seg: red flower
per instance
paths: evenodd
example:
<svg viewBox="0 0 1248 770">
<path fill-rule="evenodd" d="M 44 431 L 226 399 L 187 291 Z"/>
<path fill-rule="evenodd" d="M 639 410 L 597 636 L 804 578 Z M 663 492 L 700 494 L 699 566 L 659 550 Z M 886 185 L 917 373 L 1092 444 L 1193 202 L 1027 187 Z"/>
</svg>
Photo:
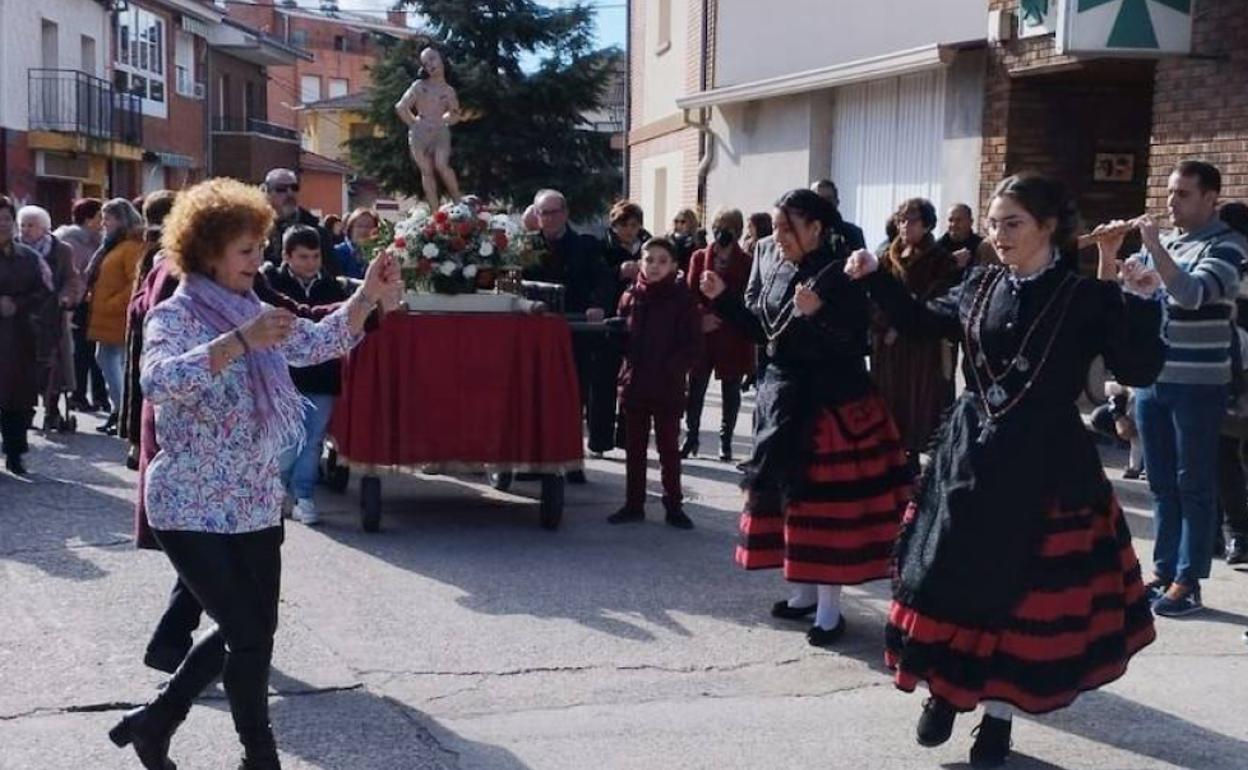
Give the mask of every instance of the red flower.
<svg viewBox="0 0 1248 770">
<path fill-rule="evenodd" d="M 451 232 L 451 226 L 449 222 L 444 220 L 438 224 L 438 230 L 440 233 L 447 234 Z"/>
<path fill-rule="evenodd" d="M 422 236 L 427 240 L 433 239 L 437 233 L 436 228 L 432 225 L 427 225 L 422 231 Z"/>
<path fill-rule="evenodd" d="M 509 245 L 509 240 L 506 234 L 502 232 L 496 232 L 493 237 L 493 243 L 497 251 L 505 251 Z"/>
<path fill-rule="evenodd" d="M 448 245 L 451 250 L 455 252 L 461 252 L 466 246 L 466 242 L 460 237 L 456 236 L 451 238 Z"/>
<path fill-rule="evenodd" d="M 393 246 L 401 250 L 406 248 L 406 241 L 404 237 L 400 236 L 394 240 Z"/>
<path fill-rule="evenodd" d="M 432 271 L 432 263 L 428 258 L 420 257 L 416 263 L 416 270 L 419 275 L 426 275 Z"/>
<path fill-rule="evenodd" d="M 449 221 L 449 213 L 440 210 L 434 214 L 434 221 L 438 223 L 443 223 Z"/>
<path fill-rule="evenodd" d="M 458 231 L 461 236 L 467 236 L 471 234 L 473 229 L 472 223 L 467 221 L 459 223 Z"/>
</svg>

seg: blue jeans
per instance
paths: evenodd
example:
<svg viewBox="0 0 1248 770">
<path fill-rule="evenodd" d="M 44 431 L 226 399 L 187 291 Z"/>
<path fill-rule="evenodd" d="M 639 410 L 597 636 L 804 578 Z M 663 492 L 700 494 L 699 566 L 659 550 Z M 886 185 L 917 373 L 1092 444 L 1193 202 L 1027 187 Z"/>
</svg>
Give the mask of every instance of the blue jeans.
<svg viewBox="0 0 1248 770">
<path fill-rule="evenodd" d="M 304 394 L 311 404 L 307 409 L 304 418 L 305 438 L 302 447 L 287 450 L 280 459 L 280 475 L 283 486 L 291 496 L 297 499 L 312 499 L 317 479 L 323 441 L 330 420 L 336 396 L 323 394 Z"/>
<path fill-rule="evenodd" d="M 1148 483 L 1154 498 L 1154 569 L 1157 577 L 1193 586 L 1210 574 L 1217 506 L 1217 459 L 1220 425 L 1225 415 L 1228 393 L 1227 386 L 1158 383 L 1150 387 L 1138 390 L 1136 396 L 1137 425 L 1142 441 Z"/>
<path fill-rule="evenodd" d="M 105 381 L 113 412 L 119 412 L 121 408 L 124 373 L 124 368 L 126 349 L 124 345 L 115 345 L 101 342 L 97 344 L 96 355 L 96 360 Z"/>
</svg>

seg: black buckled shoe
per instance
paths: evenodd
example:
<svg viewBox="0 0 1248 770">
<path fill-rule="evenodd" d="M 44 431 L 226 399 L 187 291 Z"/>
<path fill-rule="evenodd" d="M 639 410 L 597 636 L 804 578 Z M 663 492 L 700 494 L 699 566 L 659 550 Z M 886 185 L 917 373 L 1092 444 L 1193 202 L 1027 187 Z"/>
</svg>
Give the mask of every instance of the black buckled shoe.
<svg viewBox="0 0 1248 770">
<path fill-rule="evenodd" d="M 674 528 L 684 530 L 690 530 L 694 528 L 693 522 L 680 505 L 666 506 L 665 523 Z"/>
<path fill-rule="evenodd" d="M 824 648 L 832 647 L 844 635 L 847 625 L 844 614 L 842 613 L 836 626 L 831 629 L 824 629 L 816 625 L 811 627 L 807 632 L 807 641 L 812 646 Z"/>
<path fill-rule="evenodd" d="M 787 600 L 781 600 L 772 605 L 770 616 L 780 619 L 789 620 L 800 620 L 811 614 L 813 614 L 817 608 L 817 604 L 812 604 L 805 607 L 794 607 L 790 606 Z"/>
<path fill-rule="evenodd" d="M 916 727 L 916 737 L 919 744 L 925 747 L 936 747 L 946 742 L 950 737 L 957 712 L 952 705 L 937 696 L 933 696 L 924 701 L 923 710 Z"/>
<path fill-rule="evenodd" d="M 154 703 L 128 712 L 108 733 L 110 740 L 119 748 L 131 746 L 145 770 L 176 770 L 176 765 L 168 756 L 169 744 L 174 733 L 186 714 L 175 714 L 166 708 Z"/>
<path fill-rule="evenodd" d="M 972 733 L 977 737 L 970 751 L 970 763 L 973 768 L 995 768 L 1004 765 L 1011 749 L 1011 736 L 1012 720 L 1004 720 L 985 715 L 979 725 Z"/>
</svg>

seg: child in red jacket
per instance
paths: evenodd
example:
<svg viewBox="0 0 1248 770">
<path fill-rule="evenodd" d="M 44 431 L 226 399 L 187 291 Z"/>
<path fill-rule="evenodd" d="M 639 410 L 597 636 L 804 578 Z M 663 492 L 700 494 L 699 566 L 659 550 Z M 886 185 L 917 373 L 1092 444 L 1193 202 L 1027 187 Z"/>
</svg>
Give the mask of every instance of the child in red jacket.
<svg viewBox="0 0 1248 770">
<path fill-rule="evenodd" d="M 678 279 L 675 246 L 665 238 L 654 238 L 643 246 L 640 272 L 634 286 L 625 292 L 619 304 L 619 317 L 629 333 L 618 381 L 620 402 L 625 424 L 627 498 L 624 507 L 607 518 L 613 524 L 643 520 L 648 446 L 652 420 L 660 463 L 667 524 L 688 530 L 694 525 L 682 509 L 681 462 L 678 444 L 679 424 L 686 402 L 686 383 L 688 374 L 700 356 L 702 341 L 699 311 L 691 291 Z"/>
</svg>

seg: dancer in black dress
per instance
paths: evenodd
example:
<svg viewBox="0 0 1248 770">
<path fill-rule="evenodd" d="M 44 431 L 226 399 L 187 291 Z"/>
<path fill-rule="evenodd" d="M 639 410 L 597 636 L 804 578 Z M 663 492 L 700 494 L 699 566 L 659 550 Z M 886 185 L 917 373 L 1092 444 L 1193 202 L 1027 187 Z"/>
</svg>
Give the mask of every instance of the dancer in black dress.
<svg viewBox="0 0 1248 770">
<path fill-rule="evenodd" d="M 1140 387 L 1149 384 L 1162 368 L 1161 305 L 1150 297 L 1158 277 L 1137 262 L 1100 264 L 1098 280 L 1078 276 L 1073 263 L 1074 206 L 1056 182 L 1027 174 L 1006 179 L 995 191 L 988 218 L 991 239 L 1004 264 L 972 268 L 960 286 L 926 304 L 918 302 L 865 251 L 852 255 L 846 271 L 862 281 L 901 333 L 939 335 L 963 343 L 967 387 L 940 430 L 933 457 L 904 520 L 894 573 L 894 597 L 886 632 L 886 662 L 895 670 L 897 687 L 910 692 L 922 681 L 930 691 L 917 730 L 919 743 L 935 747 L 949 738 L 956 714 L 986 704 L 971 758 L 973 767 L 995 767 L 1009 755 L 1012 707 L 1037 714 L 1068 706 L 1082 691 L 1098 688 L 1124 674 L 1130 657 L 1155 639 L 1153 621 L 1127 525 L 1076 405 L 1092 359 L 1101 354 L 1119 382 Z"/>
</svg>

